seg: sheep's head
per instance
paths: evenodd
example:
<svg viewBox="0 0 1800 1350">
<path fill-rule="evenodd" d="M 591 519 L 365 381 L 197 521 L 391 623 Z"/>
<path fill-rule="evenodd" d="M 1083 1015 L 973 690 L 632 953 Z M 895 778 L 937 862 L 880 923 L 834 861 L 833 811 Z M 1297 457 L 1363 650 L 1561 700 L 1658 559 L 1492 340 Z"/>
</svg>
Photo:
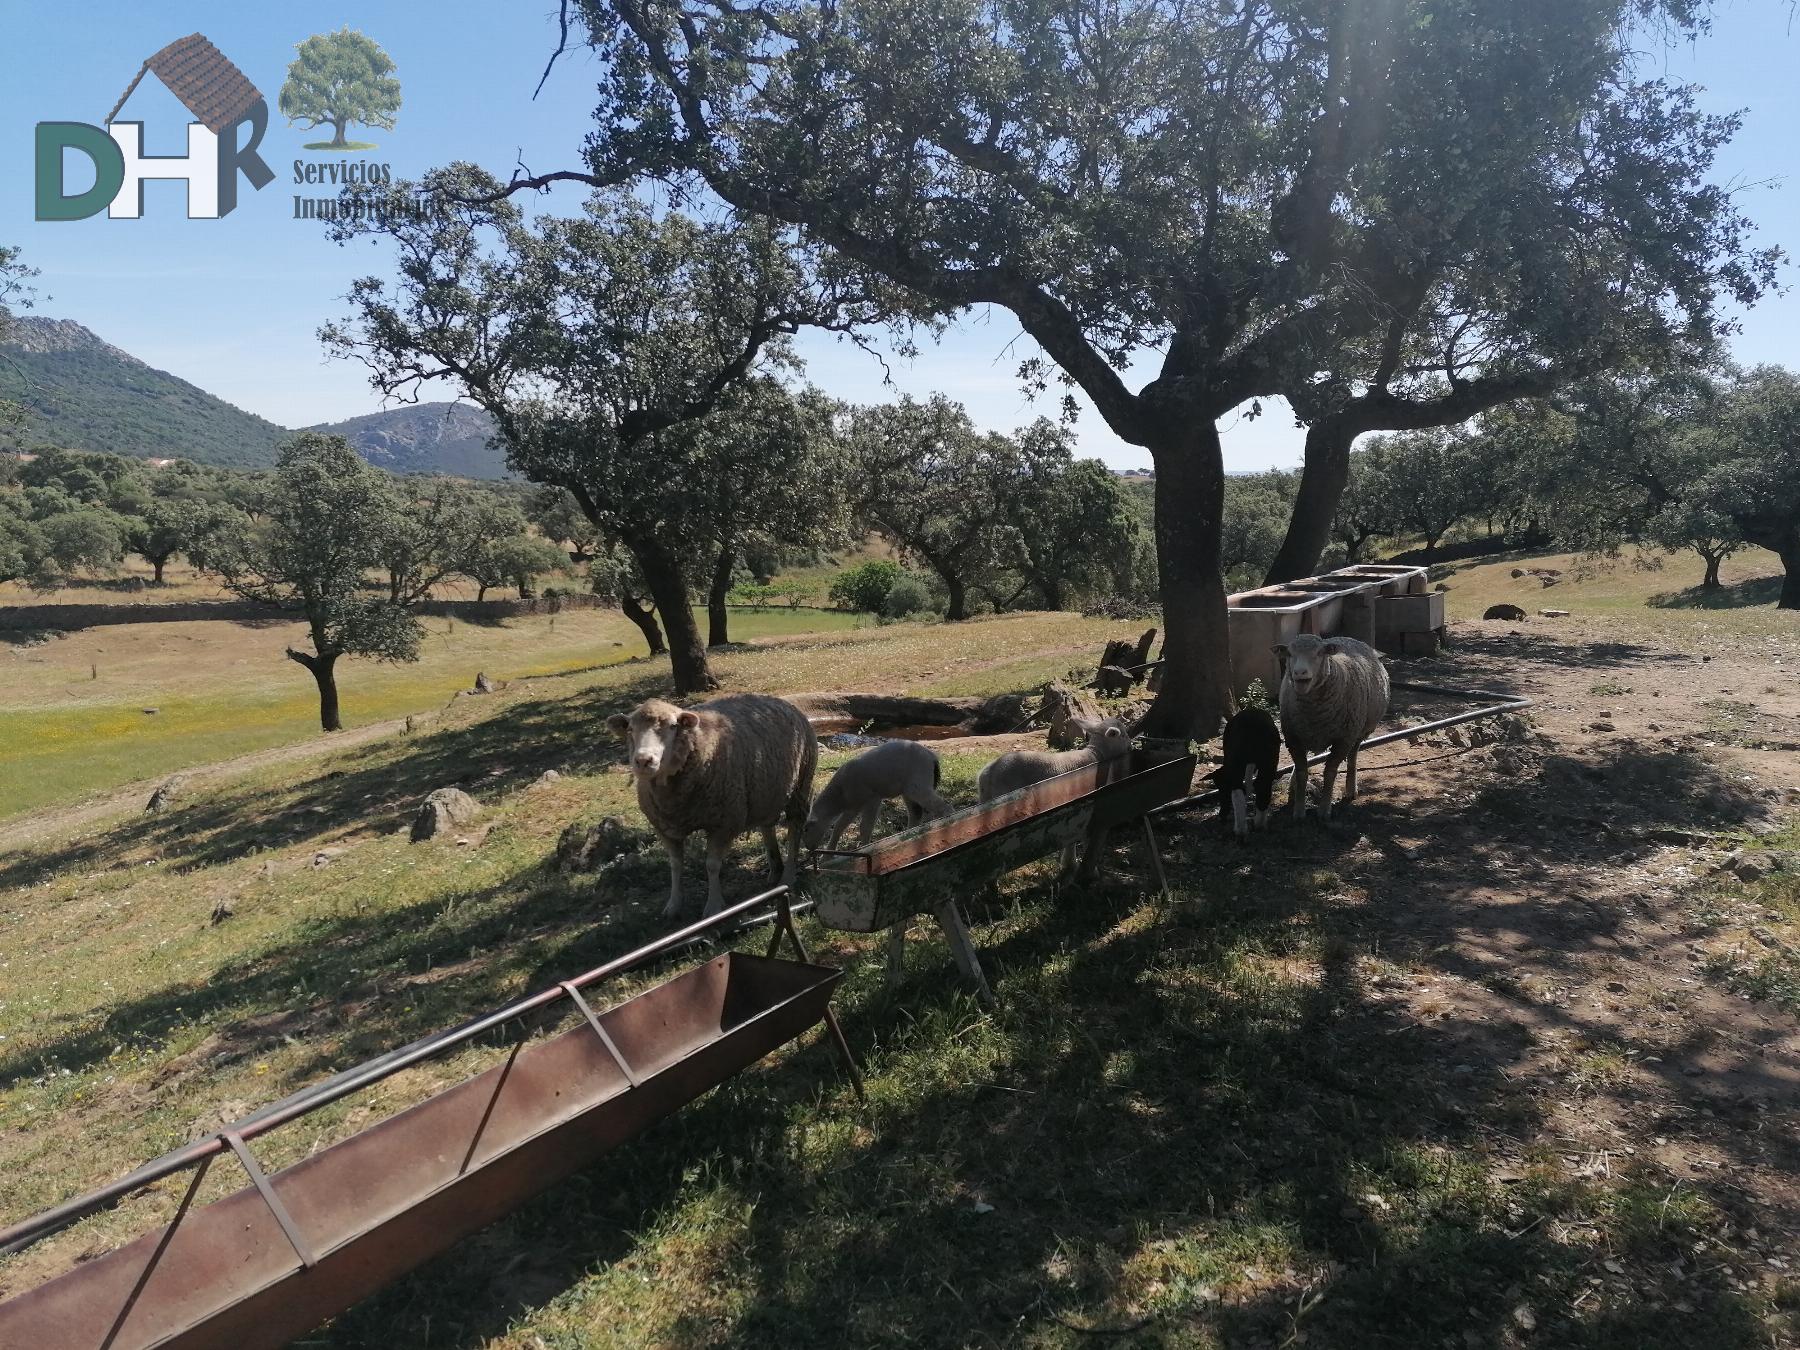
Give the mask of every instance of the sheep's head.
<svg viewBox="0 0 1800 1350">
<path fill-rule="evenodd" d="M 1293 683 L 1297 691 L 1304 692 L 1316 683 L 1321 683 L 1328 670 L 1328 658 L 1343 650 L 1337 641 L 1303 633 L 1295 637 L 1288 643 L 1275 646 L 1274 651 L 1284 664 L 1285 670 L 1284 680 Z"/>
<path fill-rule="evenodd" d="M 628 716 L 616 714 L 608 718 L 608 726 L 625 744 L 629 763 L 635 776 L 650 778 L 678 769 L 687 756 L 687 732 L 698 724 L 698 715 L 660 699 L 650 699 L 641 704 Z"/>
<path fill-rule="evenodd" d="M 1083 734 L 1088 746 L 1094 749 L 1100 761 L 1118 757 L 1129 751 L 1131 740 L 1130 730 L 1122 720 L 1116 717 L 1095 720 L 1073 718 L 1072 725 Z"/>
</svg>

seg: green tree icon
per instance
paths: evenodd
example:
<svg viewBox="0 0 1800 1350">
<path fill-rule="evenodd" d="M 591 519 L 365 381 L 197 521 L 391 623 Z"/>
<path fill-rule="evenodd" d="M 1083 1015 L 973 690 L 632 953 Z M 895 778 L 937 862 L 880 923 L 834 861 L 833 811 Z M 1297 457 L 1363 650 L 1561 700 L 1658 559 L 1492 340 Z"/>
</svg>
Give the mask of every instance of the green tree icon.
<svg viewBox="0 0 1800 1350">
<path fill-rule="evenodd" d="M 279 96 L 279 108 L 291 125 L 299 123 L 307 127 L 331 125 L 335 134 L 330 142 L 309 143 L 308 149 L 358 150 L 372 148 L 372 143 L 346 141 L 345 127 L 354 122 L 391 131 L 402 99 L 393 61 L 377 43 L 347 26 L 335 33 L 317 34 L 300 43 Z"/>
</svg>

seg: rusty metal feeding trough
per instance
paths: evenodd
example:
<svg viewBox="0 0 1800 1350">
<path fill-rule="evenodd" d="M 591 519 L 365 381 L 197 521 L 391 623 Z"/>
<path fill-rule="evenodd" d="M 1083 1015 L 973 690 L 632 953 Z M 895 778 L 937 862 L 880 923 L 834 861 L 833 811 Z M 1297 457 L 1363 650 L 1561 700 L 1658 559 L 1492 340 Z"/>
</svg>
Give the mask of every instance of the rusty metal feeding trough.
<svg viewBox="0 0 1800 1350">
<path fill-rule="evenodd" d="M 785 891 L 778 887 L 543 993 L 326 1081 L 215 1136 L 160 1159 L 119 1182 L 0 1234 L 0 1252 L 25 1246 L 157 1179 L 194 1169 L 173 1222 L 0 1306 L 0 1346 L 22 1350 L 252 1350 L 285 1344 L 489 1223 L 823 1020 L 843 1043 L 827 1003 L 841 972 L 809 963 L 793 929 Z M 522 1031 L 503 1063 L 269 1177 L 263 1174 L 245 1141 L 407 1067 L 565 998 L 577 1005 L 585 1023 L 526 1049 Z M 604 1011 L 593 1009 L 580 992 L 773 899 L 777 929 L 768 957 L 729 951 Z M 195 1208 L 194 1199 L 212 1161 L 230 1151 L 252 1183 L 219 1201 Z M 782 938 L 791 938 L 799 961 L 774 958 Z"/>
<path fill-rule="evenodd" d="M 961 971 L 985 998 L 991 996 L 957 899 L 985 888 L 1001 876 L 1047 854 L 1086 842 L 1084 870 L 1092 871 L 1107 833 L 1116 826 L 1141 819 L 1159 889 L 1167 890 L 1149 811 L 1187 794 L 1198 761 L 1191 753 L 1172 757 L 1136 749 L 1127 756 L 1049 778 L 988 802 L 928 821 L 854 851 L 824 851 L 807 883 L 817 917 L 831 927 L 857 932 L 891 931 L 890 962 L 895 964 L 906 927 L 916 915 L 934 915 Z"/>
</svg>

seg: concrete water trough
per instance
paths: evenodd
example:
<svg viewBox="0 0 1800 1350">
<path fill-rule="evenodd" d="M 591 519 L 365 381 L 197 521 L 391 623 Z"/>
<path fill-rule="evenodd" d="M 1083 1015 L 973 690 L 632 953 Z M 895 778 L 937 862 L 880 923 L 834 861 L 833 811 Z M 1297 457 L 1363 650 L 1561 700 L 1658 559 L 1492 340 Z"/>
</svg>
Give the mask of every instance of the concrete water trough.
<svg viewBox="0 0 1800 1350">
<path fill-rule="evenodd" d="M 806 962 L 729 951 L 602 1012 L 587 1004 L 579 989 L 769 900 L 756 897 L 596 971 L 321 1084 L 91 1195 L 0 1234 L 0 1250 L 26 1245 L 158 1178 L 192 1171 L 174 1222 L 0 1305 L 0 1347 L 36 1350 L 254 1350 L 286 1344 L 564 1178 L 823 1020 L 840 972 Z M 263 1175 L 245 1140 L 431 1055 L 567 997 L 584 1021 L 528 1048 L 522 1027 L 509 1054 L 492 1068 L 268 1177 Z M 209 1166 L 232 1153 L 252 1184 L 208 1205 L 192 1203 Z M 776 942 L 794 934 L 784 892 L 779 894 Z"/>
<path fill-rule="evenodd" d="M 1402 655 L 1424 655 L 1436 650 L 1445 626 L 1444 595 L 1429 589 L 1427 568 L 1388 564 L 1358 564 L 1329 573 L 1234 594 L 1227 598 L 1235 692 L 1241 696 L 1256 679 L 1273 695 L 1280 679 L 1280 664 L 1273 647 L 1301 634 L 1349 636 Z"/>
<path fill-rule="evenodd" d="M 957 902 L 991 885 L 1006 873 L 1065 847 L 1086 844 L 1085 869 L 1091 871 L 1108 830 L 1141 818 L 1159 886 L 1163 884 L 1160 858 L 1147 813 L 1188 793 L 1198 761 L 1191 753 L 1171 758 L 1136 749 L 1127 756 L 1049 778 L 988 802 L 945 815 L 876 841 L 861 850 L 822 852 L 806 883 L 817 917 L 830 926 L 853 932 L 892 931 L 897 942 L 914 916 L 935 915 L 962 973 L 986 996 L 987 985 Z"/>
</svg>

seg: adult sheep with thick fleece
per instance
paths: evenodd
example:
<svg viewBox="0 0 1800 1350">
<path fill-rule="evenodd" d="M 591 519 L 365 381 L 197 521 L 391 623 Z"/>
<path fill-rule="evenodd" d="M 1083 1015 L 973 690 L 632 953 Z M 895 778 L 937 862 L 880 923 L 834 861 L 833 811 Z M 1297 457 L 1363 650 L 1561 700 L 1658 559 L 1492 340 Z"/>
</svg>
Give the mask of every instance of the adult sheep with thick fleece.
<svg viewBox="0 0 1800 1350">
<path fill-rule="evenodd" d="M 629 716 L 613 715 L 607 724 L 624 741 L 641 809 L 669 852 L 671 886 L 665 917 L 682 913 L 682 864 L 687 836 L 698 831 L 707 836 L 707 916 L 724 907 L 721 876 L 725 855 L 735 838 L 752 829 L 761 829 L 774 875 L 791 885 L 796 874 L 800 836 L 807 814 L 818 751 L 816 735 L 806 716 L 785 700 L 763 695 L 737 693 L 684 709 L 660 699 L 645 700 Z M 788 827 L 788 848 L 784 858 L 775 826 L 784 821 Z"/>
<path fill-rule="evenodd" d="M 948 814 L 952 809 L 937 791 L 941 778 L 941 763 L 937 755 L 925 745 L 905 740 L 889 740 L 843 763 L 814 799 L 802 839 L 807 848 L 834 848 L 848 825 L 860 817 L 859 843 L 865 845 L 870 842 L 882 802 L 899 797 L 906 805 L 909 828 L 929 816 Z"/>
<path fill-rule="evenodd" d="M 1281 733 L 1294 764 L 1290 803 L 1295 819 L 1304 817 L 1308 755 L 1322 749 L 1327 751 L 1319 818 L 1328 821 L 1339 762 L 1346 763 L 1346 804 L 1355 799 L 1357 749 L 1378 724 L 1389 706 L 1389 677 L 1376 651 L 1355 638 L 1300 635 L 1274 648 L 1284 667 L 1279 697 Z"/>
</svg>

